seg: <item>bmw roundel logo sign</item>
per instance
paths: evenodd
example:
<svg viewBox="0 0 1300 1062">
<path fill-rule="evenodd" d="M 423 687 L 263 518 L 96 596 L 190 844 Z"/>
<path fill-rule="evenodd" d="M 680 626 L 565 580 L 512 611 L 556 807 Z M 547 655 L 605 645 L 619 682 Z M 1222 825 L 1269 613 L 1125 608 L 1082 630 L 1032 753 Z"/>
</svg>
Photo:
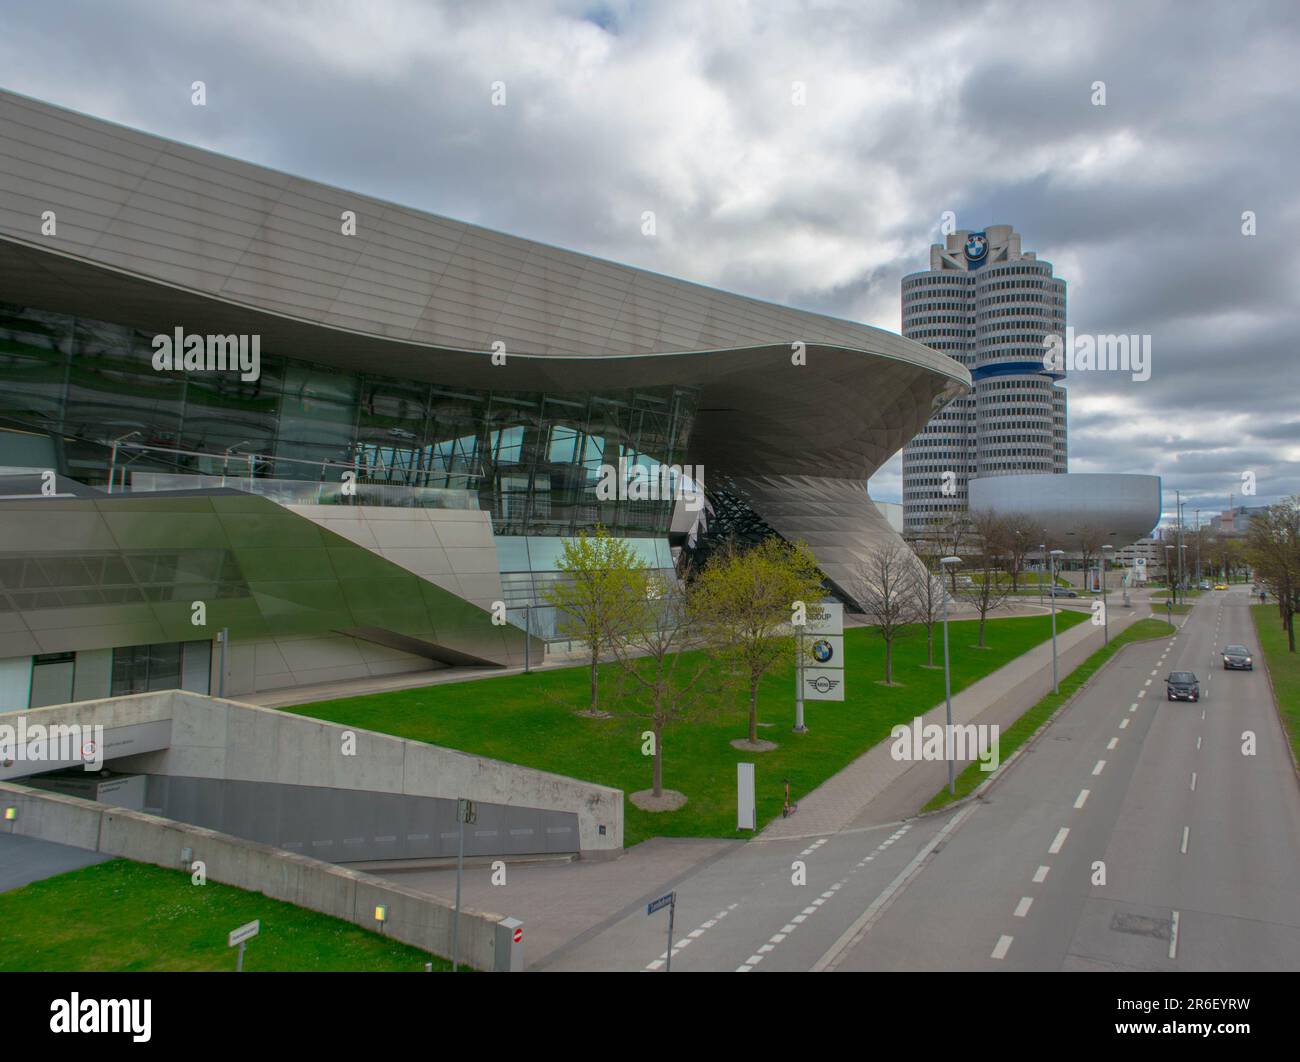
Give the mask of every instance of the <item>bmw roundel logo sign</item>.
<svg viewBox="0 0 1300 1062">
<path fill-rule="evenodd" d="M 981 262 L 985 257 L 988 250 L 988 242 L 985 232 L 975 232 L 968 235 L 964 248 L 967 259 L 971 262 Z"/>
<path fill-rule="evenodd" d="M 829 662 L 833 655 L 833 648 L 831 643 L 825 639 L 821 639 L 814 643 L 811 650 L 813 658 L 820 663 L 825 663 Z"/>
</svg>

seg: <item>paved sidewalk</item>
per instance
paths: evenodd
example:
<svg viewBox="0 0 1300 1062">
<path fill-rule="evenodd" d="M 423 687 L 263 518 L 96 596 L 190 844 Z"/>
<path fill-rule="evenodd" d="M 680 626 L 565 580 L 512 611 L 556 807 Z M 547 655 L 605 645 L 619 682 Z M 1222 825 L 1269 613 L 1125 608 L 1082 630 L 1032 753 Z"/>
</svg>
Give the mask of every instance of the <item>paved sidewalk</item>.
<svg viewBox="0 0 1300 1062">
<path fill-rule="evenodd" d="M 532 970 L 558 959 L 562 953 L 625 916 L 630 908 L 637 908 L 670 890 L 676 881 L 746 842 L 721 839 L 653 838 L 610 860 L 579 860 L 569 863 L 513 864 L 507 859 L 507 885 L 492 887 L 490 866 L 466 867 L 462 882 L 462 904 L 483 911 L 493 911 L 523 920 L 526 937 L 525 965 Z M 448 869 L 376 873 L 379 876 L 450 901 L 455 897 L 455 867 Z"/>
<path fill-rule="evenodd" d="M 892 739 L 885 739 L 798 802 L 796 815 L 770 823 L 756 840 L 831 834 L 845 828 L 866 826 L 913 816 L 946 781 L 947 763 L 896 762 L 890 754 Z M 1051 644 L 1049 640 L 952 697 L 954 725 L 973 722 L 996 723 L 1005 728 L 1051 690 Z M 1058 664 L 1062 676 L 1103 645 L 1103 630 L 1086 621 L 1058 635 Z M 1150 613 L 1145 602 L 1135 602 L 1131 610 L 1111 605 L 1110 629 L 1112 637 Z M 946 722 L 946 706 L 942 701 L 922 717 L 925 724 Z"/>
<path fill-rule="evenodd" d="M 0 832 L 0 893 L 21 887 L 27 884 L 108 860 L 112 857 L 95 852 L 27 836 Z"/>
</svg>

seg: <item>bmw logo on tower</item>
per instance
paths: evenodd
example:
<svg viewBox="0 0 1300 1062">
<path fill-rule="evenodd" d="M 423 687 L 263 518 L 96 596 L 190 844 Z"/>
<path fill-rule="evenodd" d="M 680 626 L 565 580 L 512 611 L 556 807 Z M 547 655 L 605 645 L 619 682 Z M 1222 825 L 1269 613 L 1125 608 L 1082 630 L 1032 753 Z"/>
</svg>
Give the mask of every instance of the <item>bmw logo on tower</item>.
<svg viewBox="0 0 1300 1062">
<path fill-rule="evenodd" d="M 967 260 L 972 264 L 982 263 L 988 253 L 988 241 L 985 232 L 976 232 L 968 235 L 964 249 Z"/>
</svg>

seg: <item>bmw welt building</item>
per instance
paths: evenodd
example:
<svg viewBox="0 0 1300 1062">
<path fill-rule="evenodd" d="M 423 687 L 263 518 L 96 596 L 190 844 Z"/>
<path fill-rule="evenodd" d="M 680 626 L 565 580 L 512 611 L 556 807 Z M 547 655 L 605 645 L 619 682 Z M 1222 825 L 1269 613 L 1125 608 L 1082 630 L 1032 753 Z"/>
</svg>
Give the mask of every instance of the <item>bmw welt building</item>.
<svg viewBox="0 0 1300 1062">
<path fill-rule="evenodd" d="M 873 542 L 894 535 L 867 495 L 866 480 L 946 403 L 970 390 L 969 372 L 942 353 L 871 327 L 757 301 L 408 209 L 145 134 L 10 93 L 0 99 L 0 710 L 173 687 L 228 694 L 448 666 L 511 666 L 542 650 L 549 620 L 534 617 L 567 537 L 598 524 L 632 541 L 648 564 L 666 570 L 721 533 L 770 532 L 811 545 L 832 592 L 843 592 L 854 563 Z"/>
</svg>

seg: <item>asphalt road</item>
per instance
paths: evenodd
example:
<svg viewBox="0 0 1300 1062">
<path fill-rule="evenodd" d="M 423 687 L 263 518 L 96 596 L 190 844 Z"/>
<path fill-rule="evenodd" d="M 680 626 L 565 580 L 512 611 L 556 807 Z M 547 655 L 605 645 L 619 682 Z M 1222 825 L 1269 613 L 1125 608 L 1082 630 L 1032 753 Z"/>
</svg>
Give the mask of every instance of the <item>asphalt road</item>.
<svg viewBox="0 0 1300 1062">
<path fill-rule="evenodd" d="M 1056 970 L 1295 970 L 1300 964 L 1300 794 L 1259 656 L 1255 672 L 1223 672 L 1219 649 L 1234 642 L 1256 648 L 1244 589 L 1202 596 L 1176 637 L 1130 646 L 981 799 L 949 814 L 823 836 L 752 842 L 699 869 L 678 884 L 673 971 Z M 638 906 L 544 964 L 547 969 L 663 970 L 666 956 L 667 910 L 649 916 Z M 1194 670 L 1203 681 L 1201 703 L 1165 701 L 1163 677 L 1171 670 Z M 1255 735 L 1254 755 L 1242 753 L 1245 732 Z"/>
<path fill-rule="evenodd" d="M 1294 970 L 1300 966 L 1300 792 L 1262 670 L 1224 673 L 1219 650 L 1233 642 L 1256 648 L 1245 590 L 1202 596 L 1176 638 L 1130 647 L 1068 710 L 974 812 L 875 927 L 833 960 L 837 969 L 991 969 Z M 1203 682 L 1200 704 L 1166 701 L 1162 679 L 1170 670 L 1193 670 Z M 1256 735 L 1255 755 L 1243 754 L 1244 732 Z"/>
</svg>

